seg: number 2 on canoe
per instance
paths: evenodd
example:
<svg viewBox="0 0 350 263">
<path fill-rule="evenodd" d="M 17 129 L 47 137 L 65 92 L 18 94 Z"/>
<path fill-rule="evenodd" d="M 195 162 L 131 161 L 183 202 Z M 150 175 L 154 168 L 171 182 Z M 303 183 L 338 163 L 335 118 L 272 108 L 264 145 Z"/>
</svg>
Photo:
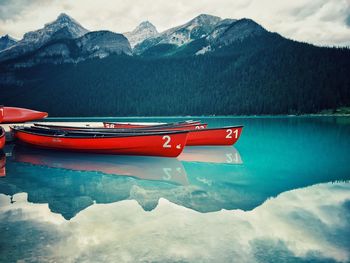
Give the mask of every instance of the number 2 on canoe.
<svg viewBox="0 0 350 263">
<path fill-rule="evenodd" d="M 234 133 L 234 138 L 237 139 L 238 137 L 238 131 L 236 128 L 233 132 L 232 129 L 228 129 L 226 130 L 227 134 L 225 138 L 232 139 L 232 133 Z"/>
<path fill-rule="evenodd" d="M 161 138 L 166 141 L 164 142 L 163 147 L 164 148 L 171 148 L 171 145 L 169 144 L 171 140 L 171 137 L 167 135 L 166 135 Z"/>
</svg>

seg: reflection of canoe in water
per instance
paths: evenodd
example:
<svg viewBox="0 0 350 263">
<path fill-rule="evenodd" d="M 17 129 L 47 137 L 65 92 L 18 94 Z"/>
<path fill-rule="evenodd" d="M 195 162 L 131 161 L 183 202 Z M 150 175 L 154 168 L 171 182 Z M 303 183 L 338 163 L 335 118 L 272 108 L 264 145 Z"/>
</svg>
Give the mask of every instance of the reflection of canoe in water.
<svg viewBox="0 0 350 263">
<path fill-rule="evenodd" d="M 21 147 L 16 146 L 12 154 L 15 161 L 56 168 L 60 168 L 72 170 L 85 171 L 92 171 L 101 172 L 105 174 L 110 174 L 130 176 L 146 180 L 164 181 L 184 185 L 188 184 L 187 176 L 182 163 L 175 158 L 141 157 L 143 156 L 120 156 L 93 154 L 68 153 L 64 152 L 56 152 L 20 146 Z"/>
<path fill-rule="evenodd" d="M 229 146 L 200 146 L 190 147 L 192 146 L 184 148 L 184 150 L 178 157 L 179 160 L 189 162 L 201 162 L 214 163 L 235 164 L 241 164 L 243 163 L 239 153 L 235 147 Z"/>
<path fill-rule="evenodd" d="M 0 177 L 4 177 L 6 174 L 6 169 L 5 167 L 6 163 L 6 156 L 3 150 L 0 150 Z"/>
<path fill-rule="evenodd" d="M 8 123 L 23 122 L 42 119 L 47 117 L 48 113 L 23 108 L 11 107 L 6 107 L 0 106 L 0 123 Z"/>
</svg>

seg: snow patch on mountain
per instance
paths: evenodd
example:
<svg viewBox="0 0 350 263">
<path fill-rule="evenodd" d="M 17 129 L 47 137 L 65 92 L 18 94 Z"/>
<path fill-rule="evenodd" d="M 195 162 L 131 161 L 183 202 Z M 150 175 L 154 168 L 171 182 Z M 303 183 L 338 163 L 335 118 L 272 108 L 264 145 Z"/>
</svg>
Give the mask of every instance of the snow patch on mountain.
<svg viewBox="0 0 350 263">
<path fill-rule="evenodd" d="M 174 28 L 169 29 L 162 33 L 160 37 L 162 38 L 159 43 L 174 44 L 178 45 L 178 46 L 189 43 L 190 41 L 201 38 L 203 34 L 204 35 L 210 32 L 221 19 L 222 18 L 214 16 L 203 14 L 196 17 L 185 24 Z"/>
<path fill-rule="evenodd" d="M 147 39 L 135 46 L 135 53 L 139 54 L 143 52 L 147 49 L 153 46 L 160 44 L 174 44 L 180 46 L 187 44 L 192 41 L 203 37 L 210 33 L 214 29 L 216 25 L 222 19 L 219 17 L 205 14 L 201 14 L 188 22 L 182 25 L 177 27 L 171 28 L 161 33 L 157 36 L 152 38 Z"/>
<path fill-rule="evenodd" d="M 211 46 L 208 46 L 204 47 L 195 53 L 195 55 L 202 55 L 210 51 L 211 51 Z"/>
<path fill-rule="evenodd" d="M 63 13 L 58 16 L 56 20 L 50 23 L 46 24 L 45 25 L 43 29 L 41 29 L 34 31 L 29 32 L 25 34 L 22 41 L 27 42 L 33 43 L 37 43 L 38 45 L 42 44 L 48 40 L 55 33 L 59 30 L 65 27 L 68 29 L 69 33 L 71 33 L 72 38 L 77 38 L 87 33 L 89 31 L 83 27 L 75 20 L 67 15 Z"/>
<path fill-rule="evenodd" d="M 14 39 L 8 35 L 6 35 L 1 37 L 0 38 L 0 51 L 4 50 L 16 44 L 17 42 L 18 41 Z"/>
<path fill-rule="evenodd" d="M 76 21 L 74 19 L 63 13 L 58 16 L 58 18 L 54 21 L 45 25 L 44 28 L 34 31 L 29 32 L 24 35 L 23 39 L 19 41 L 14 45 L 0 52 L 0 61 L 11 59 L 32 51 L 42 46 L 52 39 L 53 36 L 58 32 L 64 30 L 64 37 L 75 38 L 80 37 L 85 34 L 89 31 L 83 27 Z M 58 35 L 54 38 L 57 39 Z"/>
<path fill-rule="evenodd" d="M 150 38 L 155 37 L 159 34 L 156 28 L 153 24 L 148 21 L 145 21 L 139 24 L 133 31 L 124 33 L 123 34 L 129 41 L 132 48 L 146 39 Z"/>
</svg>

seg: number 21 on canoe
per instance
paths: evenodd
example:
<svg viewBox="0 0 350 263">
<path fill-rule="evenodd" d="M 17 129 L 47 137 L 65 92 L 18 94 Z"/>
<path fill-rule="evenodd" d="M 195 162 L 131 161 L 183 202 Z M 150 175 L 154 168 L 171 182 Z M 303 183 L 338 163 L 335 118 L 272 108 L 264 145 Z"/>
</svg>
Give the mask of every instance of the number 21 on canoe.
<svg viewBox="0 0 350 263">
<path fill-rule="evenodd" d="M 188 136 L 186 145 L 190 146 L 211 145 L 232 145 L 237 142 L 242 132 L 243 126 L 231 126 L 227 127 L 217 128 L 201 129 L 193 130 L 189 131 L 189 135 Z"/>
</svg>

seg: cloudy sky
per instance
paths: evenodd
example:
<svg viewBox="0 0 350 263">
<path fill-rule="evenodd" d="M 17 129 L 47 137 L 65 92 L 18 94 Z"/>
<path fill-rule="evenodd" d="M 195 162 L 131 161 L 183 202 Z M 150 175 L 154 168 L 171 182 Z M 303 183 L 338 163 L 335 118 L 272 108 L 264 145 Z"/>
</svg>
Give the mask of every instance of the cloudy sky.
<svg viewBox="0 0 350 263">
<path fill-rule="evenodd" d="M 131 30 L 144 20 L 148 20 L 154 24 L 159 31 L 184 23 L 201 13 L 205 13 L 219 16 L 223 18 L 239 18 L 248 17 L 258 22 L 270 31 L 275 31 L 288 38 L 320 45 L 350 46 L 350 0 L 300 0 L 286 1 L 264 0 L 178 0 L 174 1 L 166 0 L 102 0 L 96 1 L 88 0 L 0 0 L 0 35 L 8 34 L 20 40 L 25 32 L 42 28 L 44 24 L 54 20 L 60 13 L 64 12 L 73 17 L 89 30 L 107 29 L 116 32 L 125 32 Z"/>
</svg>

